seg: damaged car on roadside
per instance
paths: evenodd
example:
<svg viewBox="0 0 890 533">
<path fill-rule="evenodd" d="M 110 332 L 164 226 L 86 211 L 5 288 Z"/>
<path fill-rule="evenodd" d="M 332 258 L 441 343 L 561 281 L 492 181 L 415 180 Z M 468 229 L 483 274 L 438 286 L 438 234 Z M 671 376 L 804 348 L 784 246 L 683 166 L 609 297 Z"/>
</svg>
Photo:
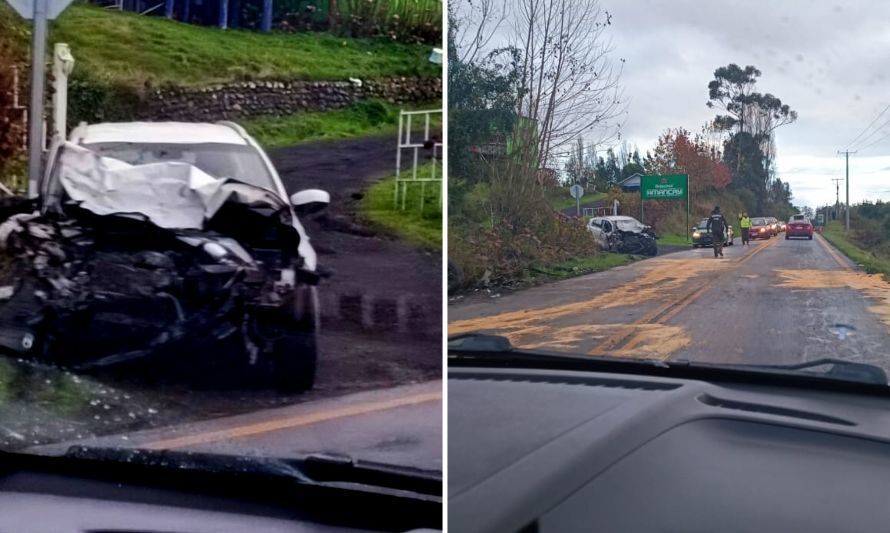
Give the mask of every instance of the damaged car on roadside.
<svg viewBox="0 0 890 533">
<path fill-rule="evenodd" d="M 58 138 L 52 143 L 38 195 L 6 210 L 0 229 L 3 262 L 0 286 L 0 347 L 14 356 L 76 369 L 106 367 L 173 352 L 193 357 L 200 355 L 182 347 L 221 342 L 236 347 L 238 362 L 282 389 L 300 391 L 312 388 L 315 376 L 320 313 L 317 286 L 320 280 L 316 256 L 298 217 L 320 211 L 330 202 L 327 191 L 303 190 L 289 197 L 271 162 L 255 141 L 238 124 L 110 123 L 75 127 L 67 141 Z"/>
<path fill-rule="evenodd" d="M 606 216 L 590 218 L 587 227 L 598 247 L 603 250 L 620 253 L 653 256 L 657 255 L 656 234 L 651 227 L 643 224 L 635 218 L 627 216 Z"/>
</svg>

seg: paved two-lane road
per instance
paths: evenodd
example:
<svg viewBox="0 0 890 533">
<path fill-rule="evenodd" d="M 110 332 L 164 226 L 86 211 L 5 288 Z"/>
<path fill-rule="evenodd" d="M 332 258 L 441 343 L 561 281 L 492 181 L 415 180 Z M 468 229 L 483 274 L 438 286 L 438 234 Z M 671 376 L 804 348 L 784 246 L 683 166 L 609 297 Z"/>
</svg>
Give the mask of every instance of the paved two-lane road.
<svg viewBox="0 0 890 533">
<path fill-rule="evenodd" d="M 449 334 L 480 331 L 507 335 L 516 346 L 587 354 L 728 363 L 792 364 L 828 356 L 875 364 L 890 372 L 890 285 L 878 275 L 869 275 L 859 271 L 818 235 L 812 240 L 785 240 L 781 234 L 778 238 L 725 248 L 725 259 L 714 259 L 710 248 L 684 251 L 595 274 L 567 280 L 497 298 L 472 298 L 449 306 Z"/>
</svg>

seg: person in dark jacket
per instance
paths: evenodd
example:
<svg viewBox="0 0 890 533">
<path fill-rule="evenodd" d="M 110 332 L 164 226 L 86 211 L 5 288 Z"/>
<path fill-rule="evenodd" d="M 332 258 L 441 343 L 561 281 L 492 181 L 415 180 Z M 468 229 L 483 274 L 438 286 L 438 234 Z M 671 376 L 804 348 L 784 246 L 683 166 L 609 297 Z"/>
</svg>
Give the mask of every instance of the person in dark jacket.
<svg viewBox="0 0 890 533">
<path fill-rule="evenodd" d="M 714 258 L 723 257 L 723 254 L 722 250 L 725 239 L 724 234 L 727 224 L 726 220 L 720 210 L 720 206 L 715 206 L 708 220 L 706 229 L 711 233 L 713 242 Z"/>
</svg>

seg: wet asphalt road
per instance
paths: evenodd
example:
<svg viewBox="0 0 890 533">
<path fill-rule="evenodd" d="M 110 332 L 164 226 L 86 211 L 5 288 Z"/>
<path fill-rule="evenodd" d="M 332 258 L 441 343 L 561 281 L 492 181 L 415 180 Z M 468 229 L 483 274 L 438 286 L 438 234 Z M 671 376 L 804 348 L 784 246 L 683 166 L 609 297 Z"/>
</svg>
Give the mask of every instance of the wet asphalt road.
<svg viewBox="0 0 890 533">
<path fill-rule="evenodd" d="M 585 354 L 726 363 L 791 364 L 827 357 L 877 364 L 890 373 L 890 284 L 878 275 L 864 274 L 818 235 L 812 240 L 785 240 L 782 234 L 770 240 L 724 248 L 725 259 L 714 259 L 712 249 L 689 250 L 500 297 L 475 297 L 458 300 L 449 306 L 449 335 L 478 330 L 507 335 L 515 345 Z"/>
<path fill-rule="evenodd" d="M 76 439 L 48 445 L 29 447 L 28 452 L 54 455 L 65 452 L 71 445 L 102 447 L 189 451 L 231 455 L 243 455 L 282 458 L 298 457 L 314 453 L 345 455 L 364 460 L 438 471 L 442 471 L 442 384 L 439 380 L 425 383 L 357 393 L 246 414 L 123 434 L 94 438 Z"/>
</svg>

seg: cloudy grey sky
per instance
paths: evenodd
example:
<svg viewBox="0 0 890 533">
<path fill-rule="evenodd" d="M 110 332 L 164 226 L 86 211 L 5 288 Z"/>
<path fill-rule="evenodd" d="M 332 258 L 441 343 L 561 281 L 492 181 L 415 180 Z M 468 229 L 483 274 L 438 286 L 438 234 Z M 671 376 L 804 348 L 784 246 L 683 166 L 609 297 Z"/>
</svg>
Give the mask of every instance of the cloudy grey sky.
<svg viewBox="0 0 890 533">
<path fill-rule="evenodd" d="M 855 138 L 890 102 L 890 2 L 859 0 L 600 0 L 604 8 L 612 14 L 612 37 L 616 56 L 626 59 L 623 82 L 630 109 L 621 136 L 646 151 L 666 127 L 683 127 L 696 132 L 715 113 L 706 107 L 708 84 L 716 67 L 732 63 L 755 66 L 764 73 L 758 82 L 758 91 L 771 92 L 798 111 L 800 120 L 777 131 L 779 177 L 791 183 L 795 204 L 812 206 L 835 202 L 834 177 L 844 177 L 844 161 L 835 153 Z M 890 199 L 890 136 L 851 157 L 851 201 Z M 890 134 L 890 110 L 874 126 L 887 123 L 883 130 L 856 142 L 851 149 L 871 144 Z"/>
<path fill-rule="evenodd" d="M 757 90 L 774 94 L 800 113 L 798 121 L 777 130 L 778 176 L 791 184 L 795 204 L 814 206 L 835 202 L 835 183 L 830 179 L 844 176 L 844 160 L 838 154 L 890 104 L 890 2 L 873 0 L 600 0 L 602 7 L 612 15 L 611 35 L 616 59 L 626 59 L 622 79 L 629 105 L 621 136 L 644 151 L 652 148 L 664 129 L 682 127 L 696 133 L 716 113 L 705 106 L 708 95 L 707 85 L 717 67 L 732 63 L 755 66 L 762 71 Z M 890 135 L 890 109 L 851 149 L 869 147 L 850 157 L 850 194 L 852 202 L 890 198 Z M 498 29 L 500 44 L 508 31 L 506 23 Z"/>
</svg>

